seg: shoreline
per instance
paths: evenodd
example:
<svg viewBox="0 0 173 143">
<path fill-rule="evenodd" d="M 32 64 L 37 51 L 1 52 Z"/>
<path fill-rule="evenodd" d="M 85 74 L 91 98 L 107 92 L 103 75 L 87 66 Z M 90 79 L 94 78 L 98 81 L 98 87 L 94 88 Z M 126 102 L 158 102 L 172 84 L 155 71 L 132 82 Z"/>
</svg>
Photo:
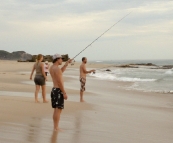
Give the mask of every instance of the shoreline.
<svg viewBox="0 0 173 143">
<path fill-rule="evenodd" d="M 0 90 L 4 90 L 4 88 L 7 92 L 9 90 L 13 91 L 17 91 L 20 89 L 16 88 L 16 85 L 24 87 L 21 89 L 25 88 L 25 90 L 30 91 L 32 91 L 31 86 L 33 85 L 27 84 L 22 84 L 22 82 L 29 81 L 29 74 L 30 74 L 29 70 L 31 70 L 34 63 L 19 63 L 16 61 L 6 61 L 6 64 L 0 64 L 0 65 L 2 68 L 0 71 L 0 75 L 1 81 Z M 123 90 L 128 90 L 133 92 L 137 91 L 138 92 L 146 93 L 145 92 L 149 93 L 168 94 L 172 94 L 172 92 L 171 91 L 167 92 L 161 91 L 154 91 L 142 89 L 138 89 L 132 88 L 130 87 L 136 82 L 132 81 L 122 81 L 98 79 L 97 77 L 88 76 L 88 78 L 96 78 L 96 80 L 104 81 L 108 81 L 112 82 L 112 81 L 123 86 L 121 87 L 119 87 L 125 89 Z M 65 74 L 64 76 L 65 82 L 69 82 L 70 80 L 74 80 L 74 77 L 79 77 L 75 75 L 72 77 Z M 80 63 L 76 63 L 76 64 L 67 68 L 67 72 L 69 70 L 74 70 L 78 67 Z M 99 63 L 98 65 L 94 64 L 95 68 L 97 67 L 101 67 L 106 66 Z M 87 67 L 88 69 L 93 68 L 93 66 L 92 64 L 88 64 Z M 48 87 L 48 91 L 50 94 L 51 89 L 50 86 L 46 86 Z M 8 85 L 9 81 L 10 83 L 11 88 L 7 89 Z M 48 82 L 51 82 L 51 79 L 49 75 L 48 78 Z M 8 63 L 9 64 L 13 62 L 12 66 L 8 67 Z M 129 85 L 129 87 L 124 86 L 125 85 Z M 28 90 L 28 85 L 30 88 Z M 8 77 L 9 75 L 10 77 L 10 78 Z M 10 79 L 12 78 L 13 80 Z M 77 78 L 75 79 L 78 80 Z M 13 86 L 14 88 L 11 87 Z M 15 77 L 15 81 L 14 79 Z M 14 83 L 15 85 L 13 85 Z M 19 64 L 16 64 L 17 63 Z M 23 66 L 20 66 L 21 65 Z M 34 85 L 34 82 L 33 83 Z"/>
</svg>

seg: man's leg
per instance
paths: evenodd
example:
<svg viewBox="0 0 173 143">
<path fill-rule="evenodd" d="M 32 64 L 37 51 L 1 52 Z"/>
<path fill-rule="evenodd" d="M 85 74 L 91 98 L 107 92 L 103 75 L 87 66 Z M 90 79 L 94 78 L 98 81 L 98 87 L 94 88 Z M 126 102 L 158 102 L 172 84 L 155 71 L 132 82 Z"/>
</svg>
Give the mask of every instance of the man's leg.
<svg viewBox="0 0 173 143">
<path fill-rule="evenodd" d="M 80 96 L 80 102 L 86 102 L 83 100 L 83 96 L 85 89 L 85 82 L 86 82 L 82 77 L 80 81 L 81 83 Z"/>
<path fill-rule="evenodd" d="M 45 103 L 49 102 L 46 100 L 46 85 L 41 86 L 42 88 L 42 92 L 43 102 Z"/>
<path fill-rule="evenodd" d="M 85 92 L 81 91 L 80 92 L 80 102 L 85 102 L 83 99 L 83 93 Z"/>
<path fill-rule="evenodd" d="M 53 115 L 54 127 L 54 131 L 56 131 L 60 130 L 58 126 L 59 124 L 60 116 L 62 109 L 55 108 L 54 111 Z"/>
<path fill-rule="evenodd" d="M 38 85 L 36 85 L 35 96 L 35 102 L 38 103 L 39 102 L 38 99 L 38 93 L 40 89 L 40 86 Z"/>
</svg>

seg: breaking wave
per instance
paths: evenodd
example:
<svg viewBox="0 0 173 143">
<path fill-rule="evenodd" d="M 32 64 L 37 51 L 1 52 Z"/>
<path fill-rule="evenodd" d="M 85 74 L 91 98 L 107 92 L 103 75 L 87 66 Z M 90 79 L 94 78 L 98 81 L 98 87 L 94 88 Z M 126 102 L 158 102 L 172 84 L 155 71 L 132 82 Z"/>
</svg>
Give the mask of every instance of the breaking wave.
<svg viewBox="0 0 173 143">
<path fill-rule="evenodd" d="M 156 81 L 156 79 L 145 79 L 139 78 L 125 77 L 116 77 L 116 75 L 115 74 L 103 73 L 94 73 L 96 74 L 91 74 L 91 76 L 101 79 L 110 80 L 120 81 L 129 82 L 149 82 Z"/>
</svg>

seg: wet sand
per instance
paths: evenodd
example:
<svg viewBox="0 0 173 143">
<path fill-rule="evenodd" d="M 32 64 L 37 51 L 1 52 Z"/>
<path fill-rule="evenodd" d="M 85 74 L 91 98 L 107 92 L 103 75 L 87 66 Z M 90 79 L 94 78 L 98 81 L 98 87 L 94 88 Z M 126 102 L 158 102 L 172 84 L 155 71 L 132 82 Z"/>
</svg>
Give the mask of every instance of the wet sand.
<svg viewBox="0 0 173 143">
<path fill-rule="evenodd" d="M 53 132 L 52 114 L 53 110 L 51 107 L 51 102 L 46 104 L 41 102 L 37 104 L 34 101 L 33 95 L 34 85 L 33 81 L 30 81 L 28 71 L 31 70 L 33 63 L 20 63 L 9 61 L 0 61 L 0 121 L 0 143 L 27 143 L 31 142 L 36 143 L 87 143 L 89 142 L 94 143 L 111 143 L 115 142 L 120 143 L 171 143 L 173 139 L 172 133 L 173 131 L 173 98 L 171 94 L 165 94 L 147 93 L 136 91 L 128 91 L 118 87 L 130 83 L 107 81 L 100 80 L 90 77 L 87 78 L 87 83 L 85 97 L 86 103 L 79 103 L 79 89 L 78 72 L 77 68 L 79 64 L 75 64 L 75 66 L 70 66 L 68 70 L 64 73 L 65 79 L 65 86 L 69 97 L 68 101 L 65 101 L 65 108 L 62 113 L 60 124 L 60 128 L 62 128 L 64 132 Z M 51 90 L 51 80 L 48 76 L 47 92 L 47 96 L 50 102 L 50 100 L 49 94 Z M 91 64 L 86 67 L 104 67 L 104 65 L 97 65 Z M 40 97 L 40 101 L 42 101 L 41 96 Z"/>
</svg>

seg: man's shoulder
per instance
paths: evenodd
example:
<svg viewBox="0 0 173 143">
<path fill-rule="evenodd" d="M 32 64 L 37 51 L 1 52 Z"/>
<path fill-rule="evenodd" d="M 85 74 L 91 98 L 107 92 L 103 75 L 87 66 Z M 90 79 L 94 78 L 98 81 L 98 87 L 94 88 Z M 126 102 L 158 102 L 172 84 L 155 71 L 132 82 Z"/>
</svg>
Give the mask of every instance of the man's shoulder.
<svg viewBox="0 0 173 143">
<path fill-rule="evenodd" d="M 80 67 L 84 67 L 86 65 L 82 63 L 80 66 Z"/>
<path fill-rule="evenodd" d="M 61 69 L 57 66 L 53 65 L 49 68 L 54 71 L 59 71 Z"/>
</svg>

